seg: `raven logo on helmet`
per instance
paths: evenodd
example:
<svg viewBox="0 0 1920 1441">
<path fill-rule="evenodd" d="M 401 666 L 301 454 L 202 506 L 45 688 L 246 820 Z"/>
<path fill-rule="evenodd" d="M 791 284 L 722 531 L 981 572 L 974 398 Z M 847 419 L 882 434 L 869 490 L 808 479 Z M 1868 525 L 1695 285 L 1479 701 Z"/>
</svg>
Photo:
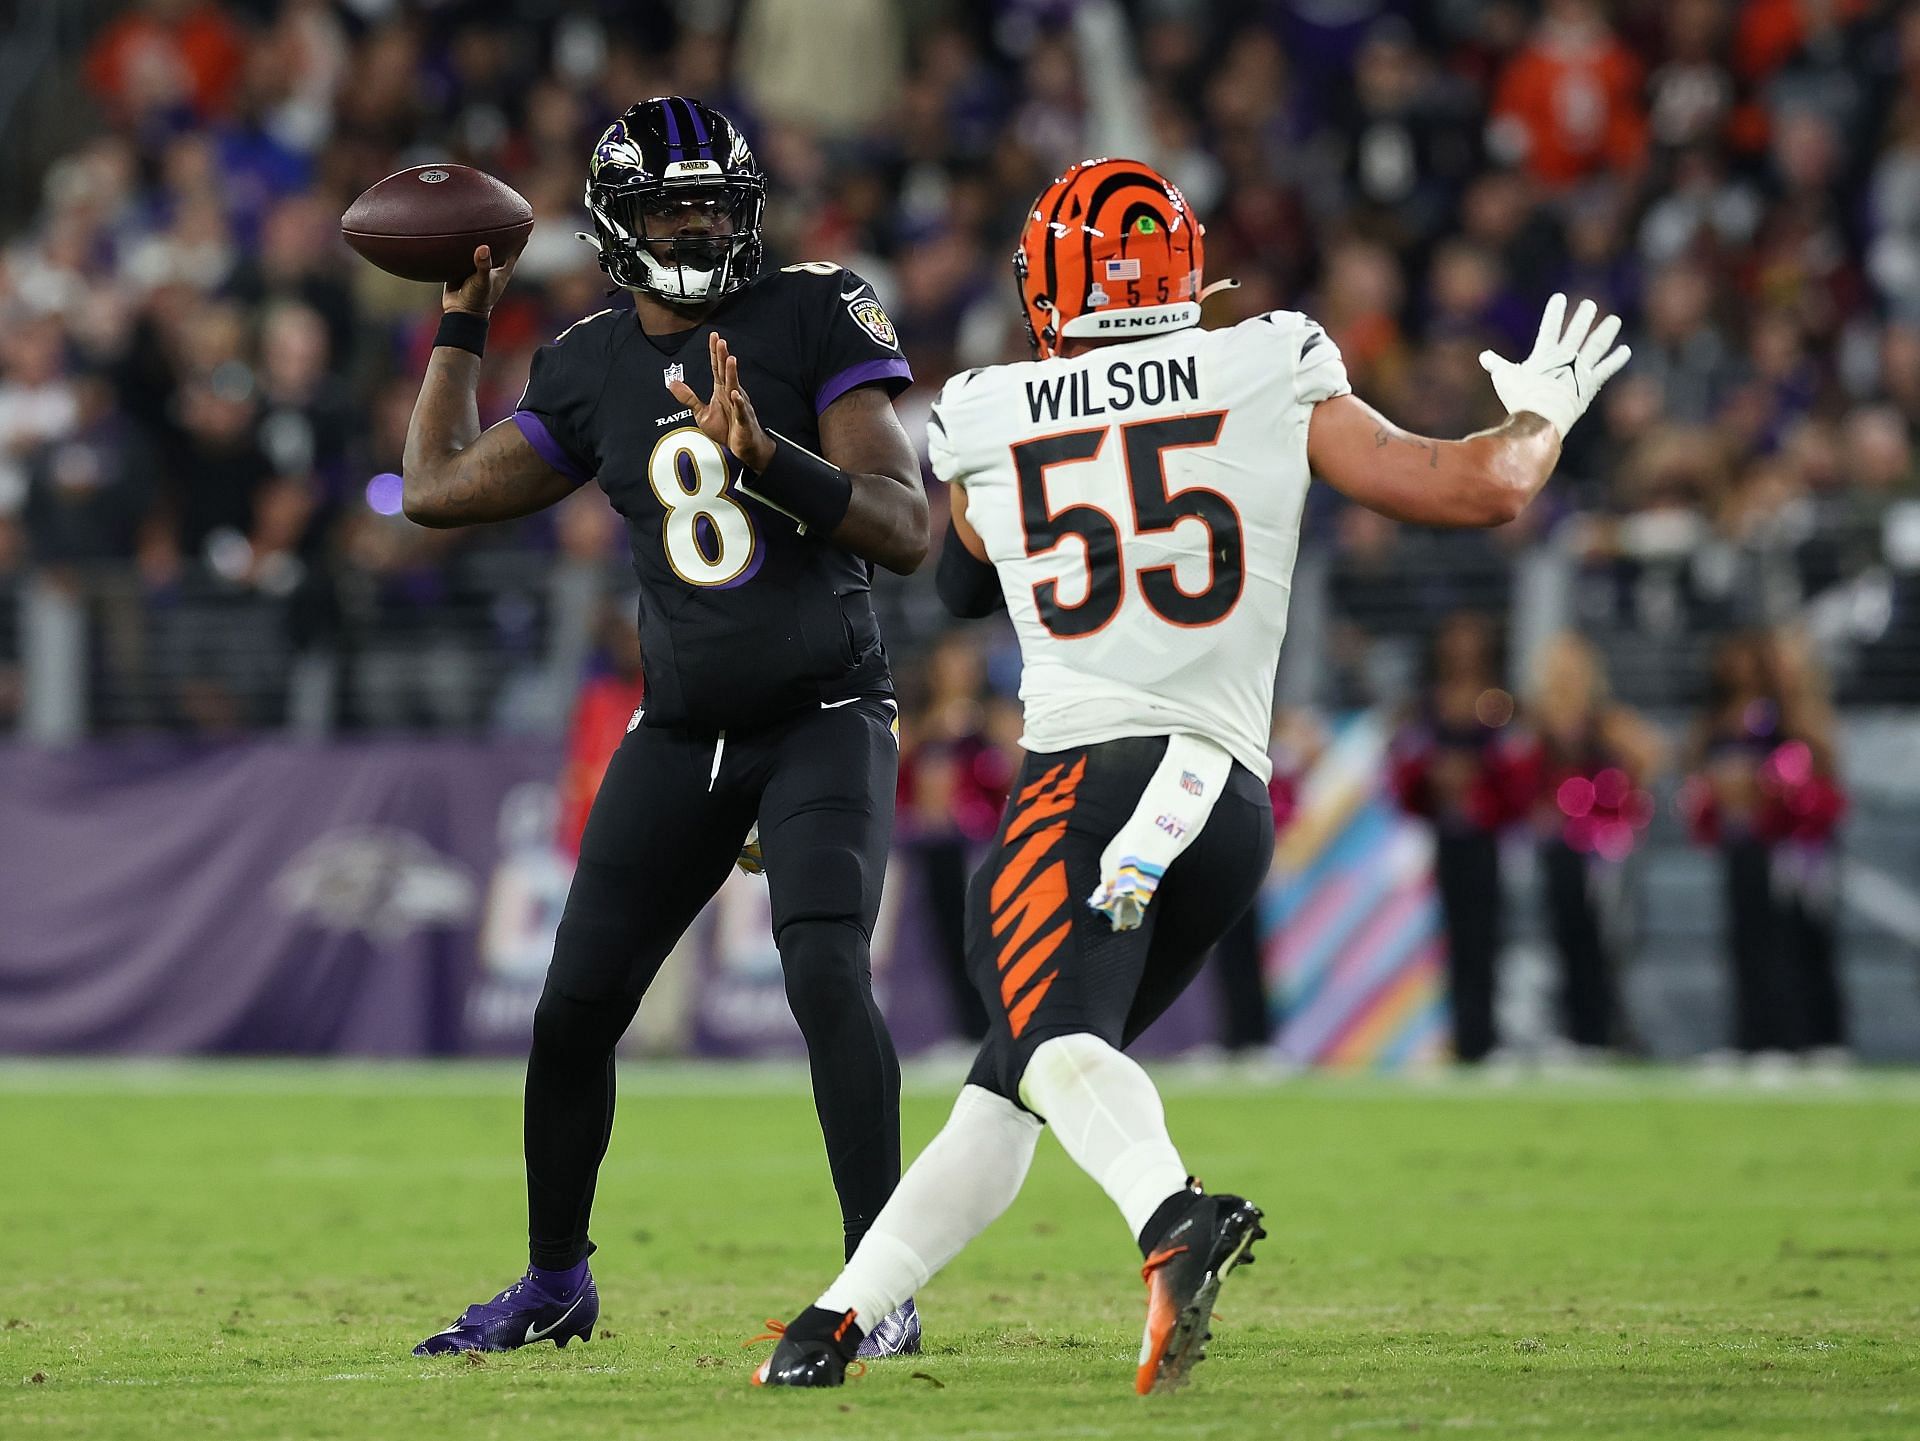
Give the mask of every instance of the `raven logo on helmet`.
<svg viewBox="0 0 1920 1441">
<path fill-rule="evenodd" d="M 1030 213 L 1013 264 L 1031 344 L 1042 359 L 1058 354 L 1063 338 L 1134 338 L 1190 327 L 1200 320 L 1204 232 L 1177 186 L 1150 166 L 1137 161 L 1102 158 L 1074 164 L 1040 194 Z"/>
<path fill-rule="evenodd" d="M 590 158 L 585 200 L 596 233 L 579 235 L 597 248 L 600 266 L 617 285 L 677 304 L 712 299 L 745 287 L 758 274 L 764 254 L 761 232 L 767 182 L 742 134 L 726 116 L 696 100 L 666 95 L 634 104 L 602 134 Z M 649 236 L 647 218 L 677 216 L 688 202 L 705 202 L 712 228 L 703 234 Z"/>
</svg>

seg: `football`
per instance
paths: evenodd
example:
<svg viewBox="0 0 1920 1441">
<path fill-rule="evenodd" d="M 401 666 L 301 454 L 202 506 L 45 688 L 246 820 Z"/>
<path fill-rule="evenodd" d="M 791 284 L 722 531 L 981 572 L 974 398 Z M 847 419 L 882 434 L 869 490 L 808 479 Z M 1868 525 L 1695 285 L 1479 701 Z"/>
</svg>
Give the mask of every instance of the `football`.
<svg viewBox="0 0 1920 1441">
<path fill-rule="evenodd" d="M 455 284 L 473 273 L 473 251 L 480 243 L 491 246 L 496 265 L 520 254 L 534 224 L 531 206 L 521 195 L 498 179 L 471 167 L 451 163 L 413 167 L 386 177 L 362 193 L 341 217 L 342 236 L 354 250 L 382 270 L 409 280 Z"/>
</svg>

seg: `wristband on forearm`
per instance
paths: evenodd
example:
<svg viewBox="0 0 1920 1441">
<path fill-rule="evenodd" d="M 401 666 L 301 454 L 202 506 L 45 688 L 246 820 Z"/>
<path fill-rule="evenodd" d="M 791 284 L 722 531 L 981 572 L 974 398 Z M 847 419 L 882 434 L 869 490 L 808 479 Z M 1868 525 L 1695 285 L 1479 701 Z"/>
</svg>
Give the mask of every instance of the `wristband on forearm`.
<svg viewBox="0 0 1920 1441">
<path fill-rule="evenodd" d="M 830 536 L 844 518 L 851 504 L 852 476 L 820 456 L 774 432 L 769 432 L 776 443 L 772 458 L 764 469 L 740 480 L 739 489 L 789 515 L 818 536 Z"/>
<path fill-rule="evenodd" d="M 950 522 L 936 567 L 936 591 L 949 612 L 960 618 L 980 618 L 1005 608 L 1005 597 L 997 572 L 991 563 L 975 557 L 960 539 L 956 527 Z"/>
<path fill-rule="evenodd" d="M 434 342 L 435 348 L 443 346 L 457 348 L 478 356 L 483 356 L 489 321 L 488 317 L 470 312 L 456 310 L 443 313 Z"/>
</svg>

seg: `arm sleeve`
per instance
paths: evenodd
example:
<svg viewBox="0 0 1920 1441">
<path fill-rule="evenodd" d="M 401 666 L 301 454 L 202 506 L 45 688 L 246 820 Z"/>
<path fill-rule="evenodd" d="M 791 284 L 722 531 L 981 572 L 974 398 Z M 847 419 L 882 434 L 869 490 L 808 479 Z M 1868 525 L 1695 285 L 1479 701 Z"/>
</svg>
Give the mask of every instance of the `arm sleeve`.
<svg viewBox="0 0 1920 1441">
<path fill-rule="evenodd" d="M 864 384 L 880 383 L 892 397 L 911 385 L 912 375 L 892 323 L 870 285 L 851 270 L 837 269 L 810 277 L 815 295 L 811 312 L 815 351 L 813 381 L 816 415 L 845 393 Z"/>
<path fill-rule="evenodd" d="M 528 384 L 512 417 L 517 427 L 543 460 L 558 472 L 581 484 L 592 479 L 596 471 L 593 420 L 603 379 L 594 376 L 563 335 L 561 340 L 541 347 L 533 356 Z"/>
<path fill-rule="evenodd" d="M 1005 597 L 994 566 L 973 556 L 962 542 L 950 520 L 936 569 L 936 586 L 939 596 L 950 613 L 961 618 L 980 618 L 1005 608 Z"/>
</svg>

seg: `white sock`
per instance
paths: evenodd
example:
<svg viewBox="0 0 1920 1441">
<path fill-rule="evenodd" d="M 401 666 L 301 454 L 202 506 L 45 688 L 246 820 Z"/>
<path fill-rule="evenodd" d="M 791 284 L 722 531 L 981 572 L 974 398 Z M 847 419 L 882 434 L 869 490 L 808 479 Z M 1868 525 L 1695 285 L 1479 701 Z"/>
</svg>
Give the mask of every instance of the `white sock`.
<svg viewBox="0 0 1920 1441">
<path fill-rule="evenodd" d="M 911 1296 L 1011 1205 L 1025 1180 L 1043 1125 L 1010 1101 L 971 1084 L 962 1088 L 947 1124 L 906 1171 L 890 1199 L 839 1276 L 815 1303 L 830 1311 L 854 1310 L 858 1323 L 867 1331 Z"/>
<path fill-rule="evenodd" d="M 1052 1038 L 1035 1049 L 1020 1084 L 1020 1100 L 1051 1124 L 1070 1158 L 1098 1182 L 1122 1212 L 1132 1236 L 1137 1238 L 1162 1201 L 1185 1187 L 1188 1173 L 1167 1133 L 1161 1101 L 1149 1077 L 1137 1063 L 1094 1035 L 1082 1033 Z"/>
</svg>

